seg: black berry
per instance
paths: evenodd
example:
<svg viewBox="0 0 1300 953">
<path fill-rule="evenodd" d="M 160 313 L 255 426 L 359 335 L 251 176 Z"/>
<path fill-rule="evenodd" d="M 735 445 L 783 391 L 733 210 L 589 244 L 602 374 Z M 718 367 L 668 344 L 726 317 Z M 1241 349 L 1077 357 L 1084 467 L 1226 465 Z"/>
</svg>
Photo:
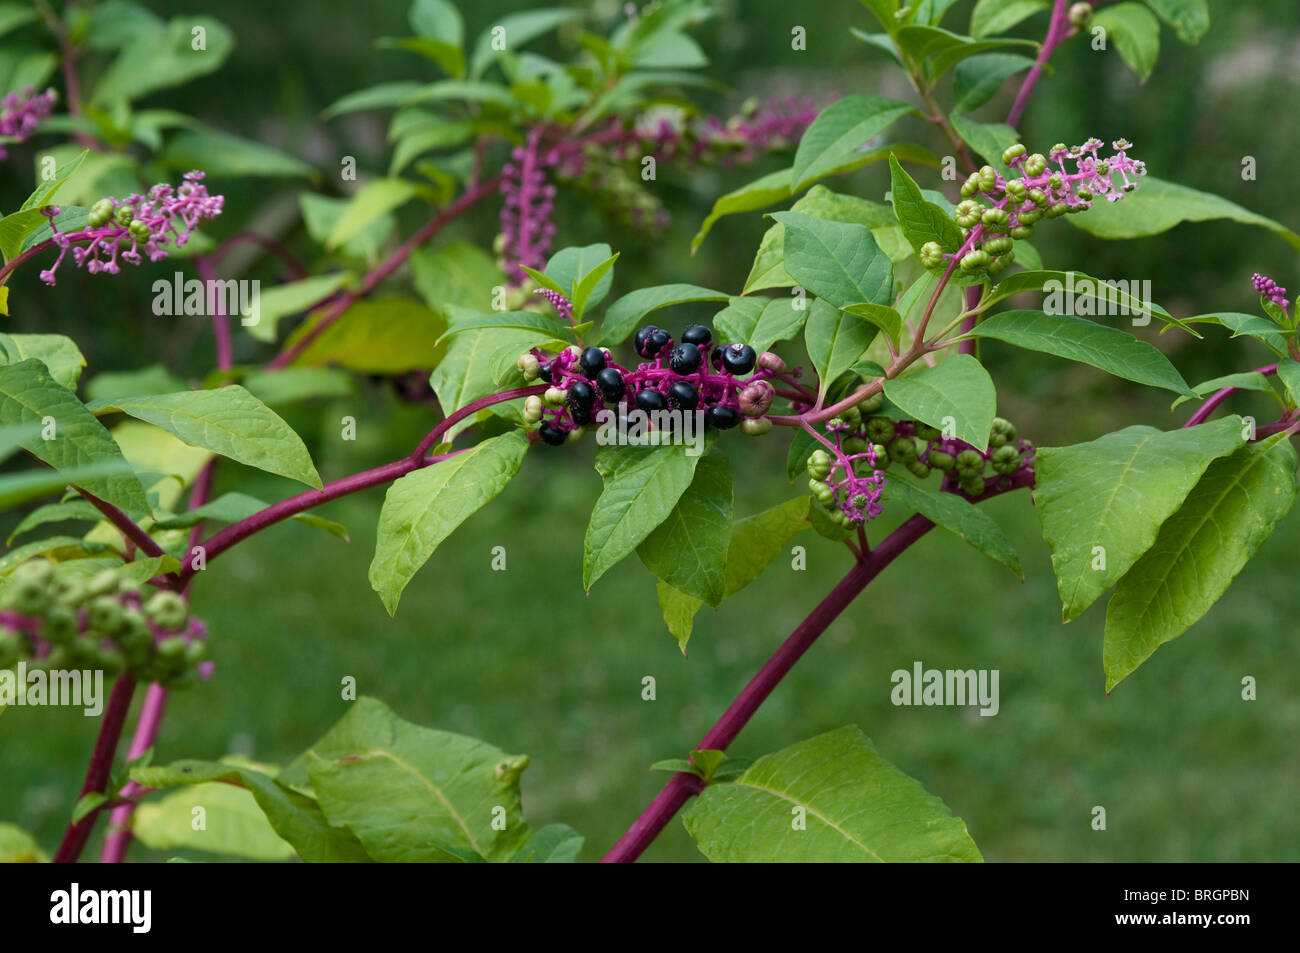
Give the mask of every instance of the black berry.
<svg viewBox="0 0 1300 953">
<path fill-rule="evenodd" d="M 640 410 L 647 413 L 666 410 L 668 405 L 666 399 L 662 393 L 649 387 L 638 392 L 635 399 L 636 406 Z"/>
<path fill-rule="evenodd" d="M 722 368 L 722 359 L 723 349 L 721 345 L 714 347 L 711 353 L 710 361 L 713 368 L 719 372 Z"/>
<path fill-rule="evenodd" d="M 711 340 L 711 332 L 708 327 L 701 325 L 695 325 L 685 329 L 681 336 L 681 342 L 693 344 L 702 349 L 706 349 Z"/>
<path fill-rule="evenodd" d="M 595 379 L 603 401 L 613 404 L 618 403 L 623 397 L 625 393 L 625 383 L 622 375 L 616 368 L 606 367 L 597 374 Z"/>
<path fill-rule="evenodd" d="M 648 356 L 654 357 L 664 349 L 672 346 L 672 338 L 666 331 L 656 328 L 649 337 L 647 342 L 650 352 Z"/>
<path fill-rule="evenodd" d="M 677 374 L 686 375 L 692 374 L 701 366 L 703 358 L 699 348 L 694 344 L 689 342 L 680 344 L 672 350 L 669 359 L 671 369 Z"/>
<path fill-rule="evenodd" d="M 552 423 L 543 423 L 539 429 L 538 432 L 542 441 L 551 446 L 558 446 L 566 442 L 567 438 L 565 432 L 557 428 Z"/>
<path fill-rule="evenodd" d="M 539 364 L 538 374 L 539 379 L 548 384 L 553 382 L 552 378 L 550 362 Z"/>
<path fill-rule="evenodd" d="M 583 375 L 589 379 L 594 379 L 601 370 L 605 368 L 606 360 L 604 352 L 598 347 L 588 347 L 582 352 L 579 363 Z"/>
<path fill-rule="evenodd" d="M 584 381 L 575 381 L 566 389 L 566 400 L 575 424 L 584 425 L 591 422 L 594 403 L 596 395 L 591 385 Z"/>
<path fill-rule="evenodd" d="M 649 338 L 652 333 L 659 330 L 656 326 L 648 325 L 637 330 L 634 336 L 634 348 L 638 355 L 645 357 L 651 356 L 647 351 Z"/>
<path fill-rule="evenodd" d="M 708 409 L 705 418 L 706 426 L 711 426 L 721 430 L 729 429 L 737 425 L 741 420 L 741 416 L 735 408 L 725 405 L 716 405 Z"/>
<path fill-rule="evenodd" d="M 724 368 L 733 375 L 739 375 L 748 373 L 754 368 L 757 358 L 757 354 L 751 346 L 744 344 L 731 344 L 723 348 L 721 358 Z"/>
<path fill-rule="evenodd" d="M 669 388 L 668 397 L 668 403 L 673 409 L 681 411 L 691 411 L 697 407 L 699 400 L 698 394 L 694 386 L 684 381 L 678 381 Z"/>
</svg>

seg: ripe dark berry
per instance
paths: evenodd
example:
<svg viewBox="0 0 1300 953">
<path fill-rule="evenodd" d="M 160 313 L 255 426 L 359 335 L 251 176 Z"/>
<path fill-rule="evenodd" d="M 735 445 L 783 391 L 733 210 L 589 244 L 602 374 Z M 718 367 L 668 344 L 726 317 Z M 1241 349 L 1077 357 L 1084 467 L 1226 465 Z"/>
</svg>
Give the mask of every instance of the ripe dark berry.
<svg viewBox="0 0 1300 953">
<path fill-rule="evenodd" d="M 680 344 L 672 350 L 669 360 L 671 369 L 677 374 L 688 375 L 698 370 L 702 363 L 702 354 L 696 345 L 688 342 Z"/>
<path fill-rule="evenodd" d="M 663 350 L 672 346 L 672 338 L 666 331 L 656 328 L 649 336 L 647 340 L 647 348 L 649 353 L 642 356 L 654 357 Z"/>
<path fill-rule="evenodd" d="M 566 400 L 575 424 L 584 425 L 591 422 L 593 408 L 596 396 L 595 392 L 591 385 L 584 381 L 575 381 L 569 385 L 566 391 Z"/>
<path fill-rule="evenodd" d="M 656 326 L 648 325 L 637 330 L 634 336 L 634 348 L 637 354 L 643 357 L 649 357 L 652 355 L 647 352 L 649 338 L 655 331 L 659 330 Z"/>
<path fill-rule="evenodd" d="M 605 367 L 606 361 L 605 353 L 598 347 L 591 346 L 582 351 L 579 363 L 581 371 L 586 378 L 595 379 L 596 375 Z"/>
<path fill-rule="evenodd" d="M 640 410 L 647 413 L 666 410 L 668 405 L 665 396 L 660 392 L 651 388 L 645 388 L 638 392 L 635 399 L 636 406 Z"/>
<path fill-rule="evenodd" d="M 714 427 L 720 430 L 726 430 L 736 426 L 741 420 L 741 416 L 735 408 L 725 405 L 716 405 L 709 408 L 705 416 L 706 426 Z"/>
<path fill-rule="evenodd" d="M 540 438 L 547 444 L 553 446 L 559 446 L 566 442 L 567 438 L 566 433 L 557 428 L 552 424 L 548 422 L 542 424 L 538 431 Z"/>
<path fill-rule="evenodd" d="M 711 332 L 708 327 L 701 325 L 695 325 L 685 329 L 681 336 L 681 342 L 693 344 L 702 349 L 706 349 L 711 340 Z"/>
<path fill-rule="evenodd" d="M 539 364 L 538 375 L 539 379 L 546 383 L 552 383 L 551 367 L 549 362 Z"/>
<path fill-rule="evenodd" d="M 686 381 L 678 381 L 669 388 L 668 397 L 668 403 L 674 410 L 687 411 L 693 410 L 698 406 L 699 398 L 696 388 Z"/>
<path fill-rule="evenodd" d="M 596 383 L 602 398 L 606 403 L 617 404 L 623 397 L 625 393 L 625 383 L 622 375 L 616 368 L 606 367 L 596 375 Z"/>
<path fill-rule="evenodd" d="M 727 371 L 735 376 L 748 373 L 754 368 L 757 358 L 757 354 L 751 346 L 744 344 L 731 344 L 722 349 L 722 364 Z"/>
<path fill-rule="evenodd" d="M 723 349 L 721 345 L 713 347 L 710 357 L 711 366 L 718 371 L 722 371 L 722 357 Z"/>
</svg>

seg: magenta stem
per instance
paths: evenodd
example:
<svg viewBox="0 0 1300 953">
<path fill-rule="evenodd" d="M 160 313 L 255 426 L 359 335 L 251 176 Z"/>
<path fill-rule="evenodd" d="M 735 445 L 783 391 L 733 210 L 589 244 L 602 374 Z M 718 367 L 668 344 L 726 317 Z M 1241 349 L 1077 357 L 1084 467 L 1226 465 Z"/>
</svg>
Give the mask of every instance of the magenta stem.
<svg viewBox="0 0 1300 953">
<path fill-rule="evenodd" d="M 1068 12 L 1067 0 L 1054 0 L 1048 31 L 1035 63 L 1026 77 L 1007 117 L 1006 124 L 1014 128 L 1018 125 L 1031 94 L 1053 52 L 1071 33 Z"/>
<path fill-rule="evenodd" d="M 128 673 L 118 677 L 107 703 L 80 795 L 104 792 L 111 774 L 113 762 L 137 683 Z M 54 863 L 72 863 L 78 859 L 92 831 L 99 813 L 97 809 L 75 823 L 70 823 L 53 858 Z"/>
<path fill-rule="evenodd" d="M 168 691 L 159 683 L 153 683 L 148 686 L 145 699 L 127 755 L 128 762 L 138 758 L 154 745 L 166 705 Z M 109 827 L 101 854 L 101 863 L 119 863 L 123 861 L 132 838 L 130 823 L 135 804 L 126 804 L 112 808 Z M 121 797 L 133 797 L 144 788 L 136 782 L 130 781 L 118 792 Z"/>
<path fill-rule="evenodd" d="M 218 369 L 224 371 L 230 370 L 233 365 L 232 343 L 228 317 L 224 310 L 224 302 L 217 300 L 211 315 L 215 342 Z M 207 256 L 197 255 L 194 260 L 196 272 L 207 288 L 216 280 L 216 273 L 211 260 Z"/>
<path fill-rule="evenodd" d="M 1234 387 L 1224 387 L 1206 399 L 1184 425 L 1184 428 L 1195 426 L 1200 424 L 1207 420 L 1217 407 L 1239 389 Z M 1274 363 L 1255 369 L 1255 372 L 1267 376 L 1275 374 L 1278 368 L 1278 364 Z"/>
</svg>

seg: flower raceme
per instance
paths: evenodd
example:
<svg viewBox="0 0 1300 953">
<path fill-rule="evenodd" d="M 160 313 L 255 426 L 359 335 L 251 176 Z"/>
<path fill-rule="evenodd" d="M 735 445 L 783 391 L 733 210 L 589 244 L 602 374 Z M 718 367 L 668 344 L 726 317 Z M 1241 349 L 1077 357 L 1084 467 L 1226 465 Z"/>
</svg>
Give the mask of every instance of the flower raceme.
<svg viewBox="0 0 1300 953">
<path fill-rule="evenodd" d="M 990 165 L 971 173 L 961 189 L 963 201 L 958 204 L 952 217 L 964 232 L 964 242 L 956 253 L 947 253 L 937 242 L 926 243 L 921 250 L 921 261 L 928 267 L 940 267 L 945 259 L 957 261 L 964 273 L 998 273 L 1014 260 L 1013 239 L 1028 239 L 1038 221 L 1086 211 L 1100 195 L 1115 203 L 1137 187 L 1137 180 L 1146 174 L 1145 164 L 1128 156 L 1131 144 L 1123 139 L 1114 140 L 1110 157 L 1101 158 L 1102 141 L 1092 137 L 1079 146 L 1054 145 L 1046 157 L 1040 153 L 1028 154 L 1025 145 L 1016 143 L 1003 152 L 1002 160 L 1019 175 L 1007 180 Z M 977 200 L 982 194 L 988 203 Z"/>
<path fill-rule="evenodd" d="M 223 210 L 224 196 L 209 194 L 202 182 L 204 172 L 192 171 L 185 174 L 179 189 L 165 183 L 155 185 L 145 194 L 131 194 L 126 199 L 102 198 L 92 207 L 83 230 L 67 233 L 59 232 L 53 220 L 60 210 L 57 206 L 47 206 L 43 211 L 50 219 L 54 243 L 60 247 L 60 254 L 51 268 L 41 271 L 39 277 L 50 286 L 55 284 L 57 270 L 70 249 L 76 266 L 85 268 L 91 274 L 120 272 L 119 258 L 131 264 L 140 265 L 144 254 L 155 262 L 167 257 L 171 250 L 185 245 L 191 233 L 202 221 L 214 218 Z"/>
<path fill-rule="evenodd" d="M 1278 285 L 1276 281 L 1261 274 L 1257 273 L 1252 276 L 1252 283 L 1255 290 L 1260 296 L 1270 301 L 1285 311 L 1289 306 L 1290 302 L 1286 297 L 1287 289 Z"/>
<path fill-rule="evenodd" d="M 28 138 L 39 123 L 50 116 L 58 99 L 57 92 L 48 88 L 44 93 L 36 94 L 32 86 L 26 86 L 19 92 L 8 92 L 0 102 L 0 136 L 20 142 Z M 0 159 L 7 158 L 7 152 L 0 143 Z"/>
<path fill-rule="evenodd" d="M 748 344 L 713 344 L 711 330 L 701 324 L 686 328 L 678 344 L 660 327 L 648 325 L 639 329 L 634 336 L 635 351 L 644 360 L 631 370 L 617 363 L 606 348 L 571 346 L 553 356 L 535 348 L 520 356 L 518 364 L 526 379 L 551 385 L 543 396 L 532 396 L 524 403 L 523 418 L 546 444 L 559 445 L 582 434 L 584 428 L 596 422 L 602 411 L 618 408 L 624 416 L 630 407 L 669 427 L 674 426 L 674 414 L 700 413 L 705 426 L 723 431 L 740 425 L 747 434 L 765 433 L 772 425 L 761 417 L 770 407 L 776 391 L 768 379 L 786 370 L 784 362 L 770 351 L 759 355 Z M 566 297 L 548 289 L 539 290 L 563 317 L 572 313 Z"/>
</svg>

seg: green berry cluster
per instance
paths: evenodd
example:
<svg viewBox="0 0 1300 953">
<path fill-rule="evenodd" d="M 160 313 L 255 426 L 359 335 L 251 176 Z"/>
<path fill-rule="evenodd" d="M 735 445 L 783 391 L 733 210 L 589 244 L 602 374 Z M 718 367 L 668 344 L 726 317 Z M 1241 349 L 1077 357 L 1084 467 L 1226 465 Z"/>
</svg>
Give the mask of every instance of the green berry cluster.
<svg viewBox="0 0 1300 953">
<path fill-rule="evenodd" d="M 0 598 L 0 668 L 12 668 L 20 661 L 52 669 L 97 668 L 112 676 L 128 670 L 137 680 L 162 683 L 170 688 L 185 688 L 197 681 L 195 667 L 207 657 L 202 624 L 190 617 L 185 599 L 175 592 L 157 589 L 144 602 L 138 584 L 113 568 L 103 570 L 87 579 L 56 573 L 54 562 L 37 558 L 14 569 Z"/>
</svg>

